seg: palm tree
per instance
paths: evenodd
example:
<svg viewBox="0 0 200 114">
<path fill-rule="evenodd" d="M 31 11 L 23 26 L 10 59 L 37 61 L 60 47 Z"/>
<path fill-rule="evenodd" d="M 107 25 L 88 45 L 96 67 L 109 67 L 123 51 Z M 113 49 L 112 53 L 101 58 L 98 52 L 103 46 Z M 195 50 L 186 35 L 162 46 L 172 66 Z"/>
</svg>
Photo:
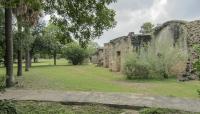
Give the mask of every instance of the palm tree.
<svg viewBox="0 0 200 114">
<path fill-rule="evenodd" d="M 23 20 L 23 16 L 27 11 L 27 7 L 23 0 L 20 0 L 19 3 L 18 3 L 16 8 L 13 8 L 13 13 L 16 17 L 17 21 L 18 31 L 19 35 L 17 40 L 18 44 L 17 55 L 18 63 L 17 72 L 17 76 L 22 76 L 22 30 L 23 22 L 22 24 Z"/>
<path fill-rule="evenodd" d="M 27 6 L 27 11 L 23 16 L 23 17 L 25 24 L 25 33 L 27 37 L 26 40 L 25 55 L 25 71 L 29 71 L 29 69 L 31 66 L 31 60 L 30 53 L 30 49 L 29 49 L 31 44 L 33 43 L 33 39 L 31 37 L 31 30 L 30 32 L 31 27 L 33 27 L 38 22 L 40 15 L 40 10 L 36 10 L 30 6 Z M 40 3 L 39 1 L 38 3 Z M 33 2 L 32 4 L 34 4 Z"/>
<path fill-rule="evenodd" d="M 38 11 L 35 11 L 36 8 L 32 8 L 33 5 L 34 7 L 36 3 L 39 4 L 42 2 L 38 1 L 33 2 L 33 1 L 20 0 L 18 4 L 17 3 L 17 7 L 13 9 L 13 13 L 14 13 L 17 19 L 18 27 L 18 32 L 20 36 L 18 36 L 18 49 L 17 53 L 18 57 L 18 67 L 17 74 L 18 76 L 22 76 L 22 47 L 26 48 L 25 49 L 25 60 L 26 62 L 25 67 L 25 71 L 29 71 L 30 63 L 31 59 L 30 58 L 29 47 L 31 39 L 29 36 L 30 36 L 30 28 L 37 22 L 38 18 Z M 24 39 L 27 41 L 23 41 L 24 43 L 23 45 L 22 43 L 22 27 L 26 28 L 25 29 L 25 33 L 27 38 Z"/>
<path fill-rule="evenodd" d="M 5 9 L 5 33 L 6 49 L 6 55 L 5 53 L 6 57 L 6 86 L 9 87 L 13 86 L 14 84 L 15 78 L 14 80 L 13 71 L 13 45 L 12 30 L 12 9 L 8 7 L 6 8 Z"/>
</svg>

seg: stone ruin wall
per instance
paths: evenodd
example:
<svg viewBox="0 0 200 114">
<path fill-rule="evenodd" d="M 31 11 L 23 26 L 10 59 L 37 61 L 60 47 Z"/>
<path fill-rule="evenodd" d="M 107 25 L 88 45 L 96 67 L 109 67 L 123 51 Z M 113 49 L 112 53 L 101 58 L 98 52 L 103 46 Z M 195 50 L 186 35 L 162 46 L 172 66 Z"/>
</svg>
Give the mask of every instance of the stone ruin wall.
<svg viewBox="0 0 200 114">
<path fill-rule="evenodd" d="M 200 22 L 199 20 L 190 22 L 182 21 L 169 21 L 160 26 L 156 28 L 155 33 L 156 34 L 157 34 L 161 31 L 166 27 L 170 27 L 174 30 L 171 31 L 174 32 L 174 39 L 176 42 L 177 38 L 182 38 L 184 37 L 180 35 L 182 34 L 186 34 L 187 41 L 186 42 L 188 54 L 188 59 L 185 71 L 183 72 L 182 77 L 180 80 L 186 81 L 187 80 L 191 80 L 198 79 L 198 75 L 195 68 L 194 69 L 193 65 L 198 59 L 199 61 L 199 56 L 197 52 L 195 52 L 194 48 L 193 50 L 193 46 L 196 44 L 200 44 Z M 175 31 L 182 29 L 183 29 L 182 33 L 178 33 Z"/>
<path fill-rule="evenodd" d="M 101 67 L 109 68 L 111 72 L 112 71 L 117 72 L 122 72 L 123 70 L 123 66 L 125 59 L 128 55 L 129 54 L 134 51 L 137 51 L 137 48 L 140 48 L 138 47 L 144 43 L 141 42 L 146 42 L 146 38 L 146 36 L 148 40 L 147 41 L 149 41 L 150 37 L 150 35 L 137 35 L 132 32 L 131 32 L 127 35 L 129 36 L 123 36 L 112 40 L 108 43 L 105 43 L 103 48 L 103 54 L 101 49 L 97 51 L 98 58 L 97 56 L 98 66 L 103 66 Z"/>
<path fill-rule="evenodd" d="M 120 37 L 110 41 L 109 43 L 105 43 L 103 48 L 98 50 L 97 54 L 98 56 L 97 58 L 98 66 L 102 66 L 103 67 L 108 68 L 112 71 L 122 71 L 123 67 L 123 63 L 126 56 L 133 51 L 137 51 L 137 48 L 144 44 L 143 42 L 149 42 L 151 38 L 150 39 L 150 35 L 138 35 L 133 33 L 129 33 L 129 35 L 127 36 Z M 189 56 L 188 61 L 186 72 L 183 76 L 185 75 L 189 76 L 188 75 L 192 76 L 194 75 L 196 76 L 195 70 L 193 67 L 193 63 L 197 60 L 199 59 L 199 55 L 193 50 L 192 46 L 195 44 L 200 44 L 200 22 L 199 20 L 197 21 L 188 22 L 184 21 L 169 21 L 163 24 L 155 29 L 155 34 L 157 34 L 164 28 L 168 26 L 174 26 L 172 27 L 174 30 L 179 29 L 176 27 L 182 26 L 182 27 L 187 30 L 183 32 L 187 32 L 187 42 Z M 117 58 L 120 54 L 120 64 L 119 62 L 118 58 Z M 176 34 L 174 34 L 175 36 L 176 38 Z"/>
<path fill-rule="evenodd" d="M 193 46 L 197 44 L 199 45 L 200 43 L 200 20 L 196 20 L 198 21 L 194 21 L 186 23 L 186 26 L 188 34 L 188 40 L 187 40 L 189 55 L 190 55 L 188 61 L 186 71 L 186 73 L 184 77 L 186 77 L 190 76 L 189 79 L 194 79 L 199 77 L 199 75 L 193 65 L 196 61 L 198 61 L 200 56 L 193 48 Z"/>
<path fill-rule="evenodd" d="M 108 58 L 109 59 L 105 61 L 105 64 L 109 66 L 105 66 L 111 69 L 109 70 L 113 71 L 118 72 L 122 71 L 123 67 L 124 60 L 128 53 L 130 53 L 132 48 L 131 44 L 131 40 L 129 36 L 125 36 L 118 38 L 110 41 L 108 48 L 105 49 L 108 50 L 108 54 L 104 56 L 106 57 L 104 58 Z"/>
<path fill-rule="evenodd" d="M 104 62 L 103 64 L 104 60 L 104 49 L 103 48 L 99 48 L 98 50 L 97 48 L 97 51 L 95 55 L 92 57 L 96 57 L 97 60 L 95 60 L 97 63 L 96 62 L 97 66 L 103 66 Z"/>
</svg>

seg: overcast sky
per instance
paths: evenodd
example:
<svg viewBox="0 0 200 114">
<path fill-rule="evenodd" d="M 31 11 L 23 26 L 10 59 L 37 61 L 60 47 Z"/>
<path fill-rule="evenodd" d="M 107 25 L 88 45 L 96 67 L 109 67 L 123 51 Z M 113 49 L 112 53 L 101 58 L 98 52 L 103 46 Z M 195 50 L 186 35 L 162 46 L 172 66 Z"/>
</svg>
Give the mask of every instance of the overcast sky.
<svg viewBox="0 0 200 114">
<path fill-rule="evenodd" d="M 133 32 L 138 33 L 139 30 L 141 25 L 145 22 L 151 22 L 156 25 L 156 24 L 160 24 L 166 21 L 171 20 L 186 20 L 188 21 L 200 19 L 200 0 L 117 0 L 117 3 L 111 4 L 112 5 L 108 6 L 116 11 L 116 16 L 117 26 L 113 29 L 108 30 L 110 31 L 105 31 L 103 35 L 98 40 L 94 40 L 102 46 L 104 43 L 108 42 L 112 39 L 122 36 L 128 35 L 129 32 Z"/>
</svg>

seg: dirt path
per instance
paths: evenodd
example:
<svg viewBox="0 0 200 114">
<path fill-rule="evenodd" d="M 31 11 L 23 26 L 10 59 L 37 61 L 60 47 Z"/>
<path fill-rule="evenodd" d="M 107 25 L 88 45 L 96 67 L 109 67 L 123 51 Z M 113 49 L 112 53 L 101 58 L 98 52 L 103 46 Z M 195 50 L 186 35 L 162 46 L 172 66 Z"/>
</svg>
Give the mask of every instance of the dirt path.
<svg viewBox="0 0 200 114">
<path fill-rule="evenodd" d="M 200 100 L 183 99 L 179 98 L 171 97 L 164 97 L 146 96 L 138 94 L 117 93 L 113 93 L 93 92 L 67 92 L 63 91 L 43 90 L 14 90 L 10 89 L 5 92 L 6 93 L 1 93 L 0 96 L 0 100 L 6 99 L 9 100 L 19 100 L 25 101 L 23 100 L 34 101 L 48 101 L 52 102 L 73 103 L 95 103 L 109 105 L 117 106 L 138 107 L 151 107 L 166 108 L 195 112 L 200 112 Z"/>
</svg>

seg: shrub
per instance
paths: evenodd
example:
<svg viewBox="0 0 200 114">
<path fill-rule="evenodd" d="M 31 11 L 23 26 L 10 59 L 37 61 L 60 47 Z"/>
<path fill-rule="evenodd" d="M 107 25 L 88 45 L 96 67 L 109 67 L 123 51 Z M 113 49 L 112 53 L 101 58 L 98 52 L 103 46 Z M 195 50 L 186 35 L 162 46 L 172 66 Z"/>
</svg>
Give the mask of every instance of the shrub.
<svg viewBox="0 0 200 114">
<path fill-rule="evenodd" d="M 0 91 L 4 91 L 5 87 L 5 77 L 0 77 Z"/>
<path fill-rule="evenodd" d="M 131 55 L 129 59 L 127 59 L 127 61 L 125 63 L 124 72 L 127 76 L 128 79 L 137 79 L 144 78 L 148 78 L 149 74 L 149 72 L 147 66 L 141 63 L 139 62 L 141 61 L 137 61 L 137 57 L 136 55 L 132 55 L 132 57 Z"/>
<path fill-rule="evenodd" d="M 63 53 L 66 58 L 67 59 L 74 65 L 82 64 L 85 58 L 89 57 L 88 56 L 87 50 L 80 47 L 78 44 L 74 43 L 71 43 L 69 44 L 63 48 Z"/>
<path fill-rule="evenodd" d="M 17 114 L 17 111 L 15 106 L 14 103 L 10 102 L 12 101 L 2 100 L 4 101 L 0 101 L 0 114 Z"/>
<path fill-rule="evenodd" d="M 141 78 L 158 77 L 167 78 L 170 76 L 178 76 L 182 74 L 182 73 L 185 69 L 187 57 L 187 52 L 179 47 L 178 46 L 174 47 L 173 45 L 173 41 L 163 39 L 162 41 L 158 40 L 152 41 L 153 42 L 145 47 L 141 47 L 138 53 L 134 52 L 133 54 L 129 55 L 125 61 L 124 68 L 125 73 L 129 79 L 138 78 L 138 77 Z M 181 66 L 182 67 L 177 67 L 177 66 Z"/>
<path fill-rule="evenodd" d="M 200 96 L 200 89 L 198 89 L 197 91 L 199 98 Z"/>
</svg>

